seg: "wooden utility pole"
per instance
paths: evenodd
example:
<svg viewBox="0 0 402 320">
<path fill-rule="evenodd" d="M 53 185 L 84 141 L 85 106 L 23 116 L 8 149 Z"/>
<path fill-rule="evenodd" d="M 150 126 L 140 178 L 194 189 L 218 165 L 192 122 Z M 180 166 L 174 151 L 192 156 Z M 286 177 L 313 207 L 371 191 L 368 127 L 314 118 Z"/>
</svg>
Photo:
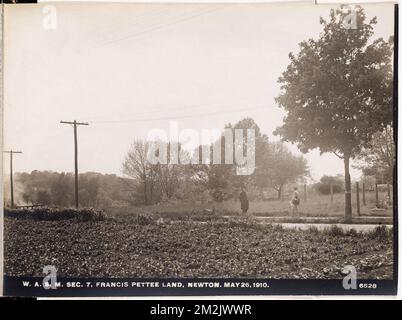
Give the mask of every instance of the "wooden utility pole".
<svg viewBox="0 0 402 320">
<path fill-rule="evenodd" d="M 14 208 L 14 197 L 13 180 L 13 154 L 18 154 L 22 153 L 22 151 L 18 151 L 8 150 L 9 151 L 4 151 L 2 152 L 10 154 L 10 188 L 11 196 L 10 194 L 11 200 L 11 208 Z"/>
<path fill-rule="evenodd" d="M 304 186 L 304 202 L 307 202 L 307 187 L 305 183 Z"/>
<path fill-rule="evenodd" d="M 60 123 L 73 125 L 74 131 L 74 147 L 75 177 L 75 207 L 78 208 L 79 206 L 78 184 L 78 150 L 77 131 L 77 126 L 82 125 L 89 125 L 88 123 L 78 122 L 76 120 L 72 121 L 60 121 Z"/>
<path fill-rule="evenodd" d="M 363 181 L 362 186 L 362 195 L 363 205 L 366 205 L 365 189 L 365 184 Z"/>
<path fill-rule="evenodd" d="M 359 182 L 356 182 L 356 196 L 357 212 L 358 216 L 360 216 L 360 202 L 359 187 Z"/>
<path fill-rule="evenodd" d="M 390 185 L 387 181 L 387 194 L 389 199 L 391 199 L 391 192 Z"/>
<path fill-rule="evenodd" d="M 376 206 L 378 209 L 379 205 L 379 201 L 378 190 L 378 185 L 376 181 L 375 186 L 375 194 Z"/>
<path fill-rule="evenodd" d="M 330 183 L 330 187 L 331 201 L 331 205 L 333 202 L 333 196 L 334 192 L 333 189 L 333 185 L 334 184 Z"/>
</svg>

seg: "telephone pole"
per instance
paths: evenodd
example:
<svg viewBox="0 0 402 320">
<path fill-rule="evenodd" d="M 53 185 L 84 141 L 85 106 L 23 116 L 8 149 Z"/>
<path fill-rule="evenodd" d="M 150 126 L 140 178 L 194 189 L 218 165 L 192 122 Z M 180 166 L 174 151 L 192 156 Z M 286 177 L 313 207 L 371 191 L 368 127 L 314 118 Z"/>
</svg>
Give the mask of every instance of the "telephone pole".
<svg viewBox="0 0 402 320">
<path fill-rule="evenodd" d="M 2 152 L 10 154 L 10 183 L 11 201 L 11 208 L 14 208 L 14 198 L 13 181 L 13 154 L 18 154 L 22 153 L 22 151 L 18 151 L 8 150 Z"/>
<path fill-rule="evenodd" d="M 73 125 L 74 131 L 74 148 L 75 168 L 75 207 L 78 208 L 79 206 L 78 184 L 78 152 L 77 133 L 77 126 L 82 125 L 89 125 L 88 123 L 78 122 L 76 120 L 72 121 L 60 121 L 60 123 Z"/>
</svg>

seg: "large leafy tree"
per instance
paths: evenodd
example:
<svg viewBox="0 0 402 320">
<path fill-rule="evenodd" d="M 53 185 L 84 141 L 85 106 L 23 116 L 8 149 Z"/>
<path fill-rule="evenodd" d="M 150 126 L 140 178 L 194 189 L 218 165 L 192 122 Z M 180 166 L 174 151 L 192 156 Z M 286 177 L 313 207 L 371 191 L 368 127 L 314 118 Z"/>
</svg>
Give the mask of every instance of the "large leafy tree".
<svg viewBox="0 0 402 320">
<path fill-rule="evenodd" d="M 345 220 L 350 221 L 352 217 L 351 194 L 351 180 L 349 172 L 350 162 L 364 148 L 370 148 L 373 134 L 384 129 L 392 120 L 392 43 L 381 38 L 372 40 L 373 28 L 376 23 L 376 17 L 367 22 L 364 10 L 359 6 L 353 8 L 331 10 L 329 20 L 319 19 L 323 29 L 318 39 L 309 39 L 300 43 L 300 52 L 296 55 L 290 53 L 290 63 L 278 81 L 281 85 L 281 92 L 276 101 L 287 113 L 282 126 L 275 131 L 284 140 L 296 143 L 303 153 L 318 147 L 321 153 L 332 152 L 344 161 L 345 181 Z M 351 13 L 356 19 L 356 28 L 345 28 L 344 21 L 350 18 Z"/>
<path fill-rule="evenodd" d="M 263 188 L 269 186 L 277 191 L 278 199 L 281 199 L 284 185 L 288 183 L 295 182 L 297 179 L 305 177 L 309 175 L 309 170 L 306 159 L 300 155 L 295 155 L 287 148 L 283 142 L 272 142 L 268 144 L 269 151 L 265 156 L 264 160 L 259 168 L 256 177 L 257 185 Z"/>
<path fill-rule="evenodd" d="M 242 186 L 252 189 L 256 186 L 256 179 L 265 170 L 267 155 L 269 151 L 268 137 L 262 133 L 256 122 L 251 118 L 247 117 L 239 121 L 233 125 L 229 123 L 225 126 L 224 130 L 232 130 L 232 137 L 234 140 L 235 134 L 235 130 L 243 129 L 243 145 L 236 143 L 233 139 L 234 149 L 234 154 L 236 149 L 243 150 L 243 156 L 247 153 L 247 149 L 246 145 L 247 141 L 247 129 L 253 129 L 255 136 L 255 169 L 253 173 L 249 175 L 238 175 L 236 169 L 236 159 L 234 155 L 234 164 L 225 164 L 225 148 L 226 144 L 225 137 L 222 137 L 213 143 L 211 147 L 212 155 L 219 150 L 218 145 L 220 145 L 221 159 L 222 164 L 214 164 L 192 165 L 193 174 L 196 176 L 198 182 L 201 182 L 209 191 L 212 198 L 216 201 L 221 201 L 232 198 L 237 195 Z"/>
<path fill-rule="evenodd" d="M 384 178 L 387 182 L 392 184 L 392 179 L 394 170 L 395 158 L 395 145 L 392 125 L 388 126 L 385 130 L 375 133 L 372 138 L 372 147 L 363 149 L 357 158 L 359 160 L 356 167 L 362 169 L 365 174 L 369 175 L 373 175 L 377 178 L 382 177 L 381 182 L 384 183 Z"/>
</svg>

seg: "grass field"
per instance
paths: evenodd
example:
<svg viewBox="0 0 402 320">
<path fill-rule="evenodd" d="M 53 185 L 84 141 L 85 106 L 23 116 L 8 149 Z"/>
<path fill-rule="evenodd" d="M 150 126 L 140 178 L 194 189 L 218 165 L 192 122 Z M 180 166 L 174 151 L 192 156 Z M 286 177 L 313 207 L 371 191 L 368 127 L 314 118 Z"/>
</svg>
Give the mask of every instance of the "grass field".
<svg viewBox="0 0 402 320">
<path fill-rule="evenodd" d="M 216 214 L 221 215 L 237 215 L 241 213 L 239 201 L 231 200 L 222 202 L 204 203 L 200 202 L 196 203 L 183 200 L 178 200 L 150 206 L 129 207 L 111 208 L 107 210 L 110 214 L 118 216 L 136 214 L 140 213 L 166 215 L 183 215 L 194 214 L 215 209 Z M 315 193 L 309 194 L 306 203 L 302 197 L 299 209 L 300 217 L 344 217 L 344 194 L 335 194 L 332 203 L 329 195 L 319 195 Z M 283 200 L 251 201 L 248 213 L 257 216 L 289 217 L 291 214 L 289 199 Z M 375 192 L 366 192 L 366 205 L 363 205 L 361 198 L 361 217 L 371 217 L 375 216 L 392 218 L 393 214 L 392 207 L 385 210 L 375 210 Z M 354 193 L 352 198 L 353 216 L 357 218 L 356 197 Z M 382 200 L 386 197 L 386 192 L 379 192 L 379 199 Z"/>
</svg>

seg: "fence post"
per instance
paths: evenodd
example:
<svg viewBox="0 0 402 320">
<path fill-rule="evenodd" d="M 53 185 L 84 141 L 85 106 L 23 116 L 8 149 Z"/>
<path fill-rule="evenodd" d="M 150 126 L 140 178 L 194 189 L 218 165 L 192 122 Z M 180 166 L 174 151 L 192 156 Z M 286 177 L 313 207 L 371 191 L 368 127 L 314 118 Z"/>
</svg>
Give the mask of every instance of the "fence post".
<svg viewBox="0 0 402 320">
<path fill-rule="evenodd" d="M 365 189 L 365 184 L 363 181 L 362 186 L 362 195 L 363 205 L 366 205 Z"/>
<path fill-rule="evenodd" d="M 331 205 L 333 202 L 333 185 L 334 184 L 330 183 L 330 187 L 331 201 Z"/>
<path fill-rule="evenodd" d="M 375 187 L 375 192 L 376 206 L 378 209 L 379 205 L 378 190 L 378 185 L 376 182 Z"/>
<path fill-rule="evenodd" d="M 356 182 L 356 195 L 357 213 L 359 217 L 360 215 L 360 204 L 359 189 L 359 182 Z"/>
</svg>

